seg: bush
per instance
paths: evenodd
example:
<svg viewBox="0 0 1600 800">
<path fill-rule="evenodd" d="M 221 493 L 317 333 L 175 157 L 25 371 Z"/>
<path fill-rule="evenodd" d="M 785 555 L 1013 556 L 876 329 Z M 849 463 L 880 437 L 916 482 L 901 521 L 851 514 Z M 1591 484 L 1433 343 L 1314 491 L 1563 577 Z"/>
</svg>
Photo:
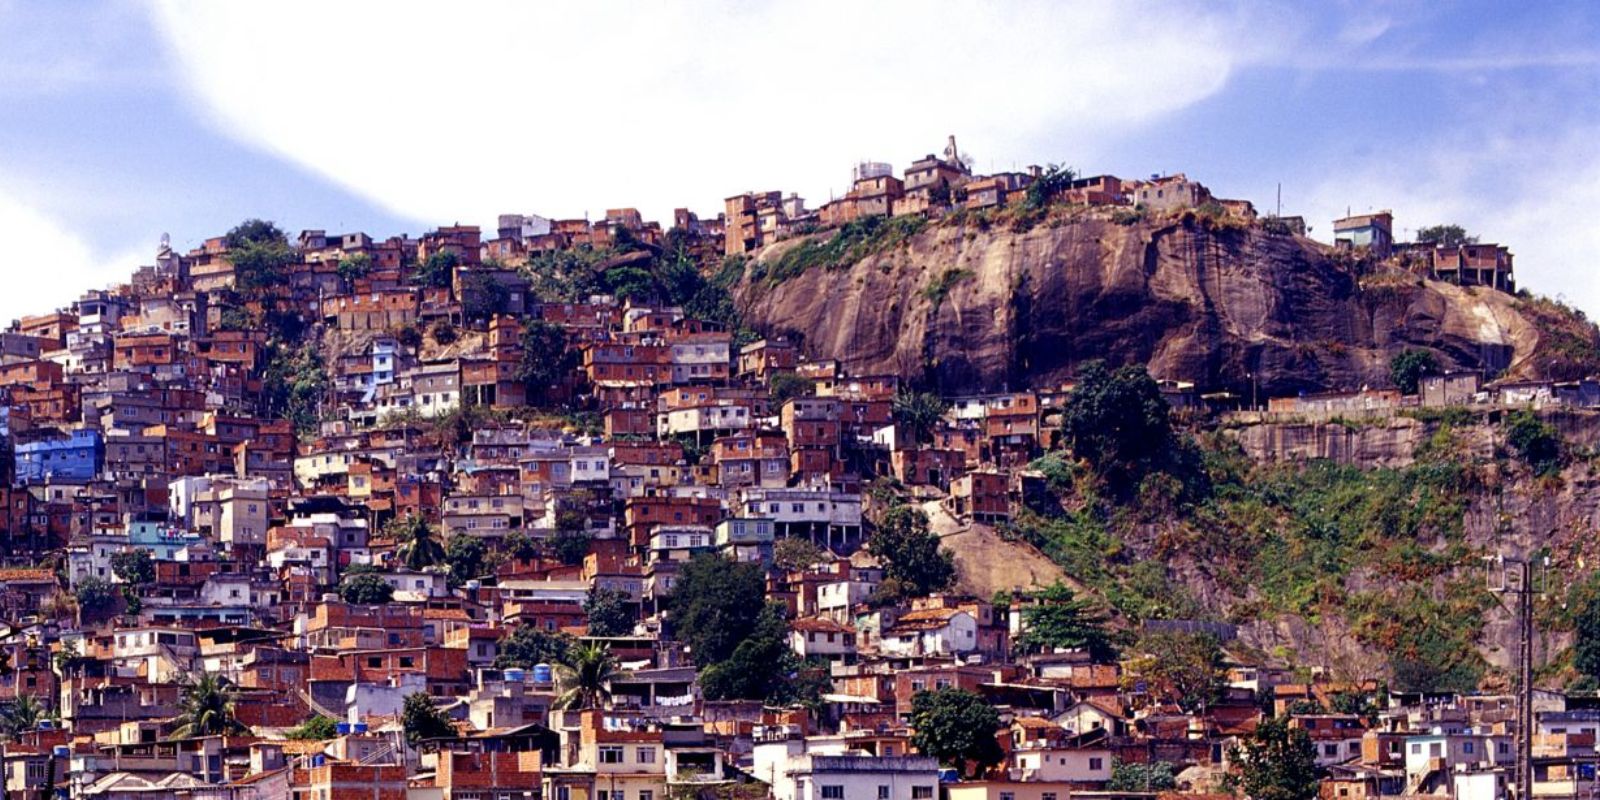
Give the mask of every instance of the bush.
<svg viewBox="0 0 1600 800">
<path fill-rule="evenodd" d="M 1438 362 L 1431 351 L 1409 348 L 1392 357 L 1390 364 L 1391 379 L 1402 394 L 1413 395 L 1418 392 L 1420 381 L 1423 377 L 1438 370 Z"/>
<path fill-rule="evenodd" d="M 430 328 L 430 335 L 437 344 L 442 345 L 448 345 L 454 343 L 458 337 L 456 327 L 447 320 L 440 319 Z"/>
<path fill-rule="evenodd" d="M 1531 411 L 1520 410 L 1511 413 L 1507 418 L 1506 429 L 1507 443 L 1538 475 L 1549 475 L 1559 470 L 1562 458 L 1563 444 L 1558 431 L 1551 425 L 1541 420 Z"/>
<path fill-rule="evenodd" d="M 341 599 L 348 603 L 364 605 L 379 605 L 389 603 L 393 598 L 394 588 L 377 575 L 368 573 L 349 576 L 338 586 Z"/>
</svg>

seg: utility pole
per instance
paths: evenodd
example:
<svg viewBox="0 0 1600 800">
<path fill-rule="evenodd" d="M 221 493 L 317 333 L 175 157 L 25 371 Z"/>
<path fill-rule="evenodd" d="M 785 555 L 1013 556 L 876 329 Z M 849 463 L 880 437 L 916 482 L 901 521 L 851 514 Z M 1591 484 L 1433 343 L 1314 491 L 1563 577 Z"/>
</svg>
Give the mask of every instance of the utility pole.
<svg viewBox="0 0 1600 800">
<path fill-rule="evenodd" d="M 1490 567 L 1490 591 L 1515 595 L 1518 633 L 1516 703 L 1515 800 L 1530 800 L 1532 796 L 1532 738 L 1534 727 L 1533 702 L 1533 600 L 1535 592 L 1535 564 L 1527 559 L 1496 556 Z M 1547 567 L 1548 560 L 1539 567 Z"/>
</svg>

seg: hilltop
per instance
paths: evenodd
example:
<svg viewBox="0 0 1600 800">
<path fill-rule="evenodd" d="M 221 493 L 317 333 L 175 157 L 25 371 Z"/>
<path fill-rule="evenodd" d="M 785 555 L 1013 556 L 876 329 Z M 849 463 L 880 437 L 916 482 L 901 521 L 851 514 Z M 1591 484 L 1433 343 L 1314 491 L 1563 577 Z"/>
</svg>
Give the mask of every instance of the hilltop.
<svg viewBox="0 0 1600 800">
<path fill-rule="evenodd" d="M 1181 211 L 1164 215 L 1067 206 L 1025 225 L 1004 212 L 961 212 L 930 220 L 896 219 L 870 225 L 868 232 L 827 231 L 771 244 L 753 254 L 734 293 L 747 322 L 760 331 L 791 334 L 811 357 L 836 359 L 853 374 L 889 373 L 952 393 L 1060 385 L 1086 360 L 1145 364 L 1156 377 L 1247 394 L 1253 388 L 1262 397 L 1387 385 L 1391 356 L 1407 348 L 1430 348 L 1446 369 L 1480 369 L 1512 379 L 1572 379 L 1594 367 L 1595 334 L 1581 316 L 1526 296 L 1441 281 L 1399 262 L 1332 248 L 1265 223 Z"/>
</svg>

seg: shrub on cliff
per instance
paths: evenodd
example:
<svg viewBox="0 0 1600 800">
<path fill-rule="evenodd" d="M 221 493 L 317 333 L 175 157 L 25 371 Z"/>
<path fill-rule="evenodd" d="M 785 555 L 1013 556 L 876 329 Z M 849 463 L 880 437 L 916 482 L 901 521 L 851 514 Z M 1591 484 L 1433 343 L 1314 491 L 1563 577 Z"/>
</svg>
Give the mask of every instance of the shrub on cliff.
<svg viewBox="0 0 1600 800">
<path fill-rule="evenodd" d="M 1402 394 L 1411 395 L 1418 393 L 1420 381 L 1423 377 L 1438 370 L 1438 362 L 1431 351 L 1409 348 L 1394 356 L 1390 363 L 1390 372 L 1392 381 Z"/>
</svg>

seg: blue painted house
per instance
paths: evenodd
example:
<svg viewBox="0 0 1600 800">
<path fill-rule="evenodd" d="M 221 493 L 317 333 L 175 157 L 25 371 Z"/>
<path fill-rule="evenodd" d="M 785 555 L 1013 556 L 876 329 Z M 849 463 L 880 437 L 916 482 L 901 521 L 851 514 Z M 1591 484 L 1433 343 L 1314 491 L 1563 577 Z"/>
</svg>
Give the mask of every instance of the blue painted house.
<svg viewBox="0 0 1600 800">
<path fill-rule="evenodd" d="M 92 429 L 73 430 L 69 436 L 17 444 L 15 448 L 15 465 L 17 480 L 23 483 L 39 483 L 51 480 L 70 482 L 86 482 L 96 477 L 104 462 L 104 443 L 100 431 Z"/>
</svg>

